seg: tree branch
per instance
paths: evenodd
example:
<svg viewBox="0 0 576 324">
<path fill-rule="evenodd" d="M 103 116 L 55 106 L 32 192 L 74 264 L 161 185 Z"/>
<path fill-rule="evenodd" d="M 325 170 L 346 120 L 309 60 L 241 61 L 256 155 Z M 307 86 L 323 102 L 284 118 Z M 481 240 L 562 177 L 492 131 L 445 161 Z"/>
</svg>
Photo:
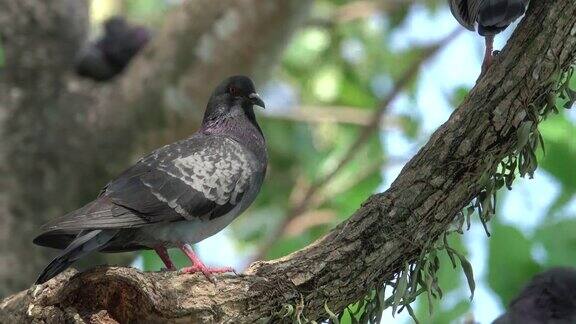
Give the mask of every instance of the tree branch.
<svg viewBox="0 0 576 324">
<path fill-rule="evenodd" d="M 347 164 L 351 162 L 359 151 L 368 141 L 373 134 L 378 130 L 382 119 L 391 104 L 401 92 L 414 78 L 424 63 L 434 56 L 436 53 L 457 36 L 461 30 L 457 29 L 443 39 L 425 49 L 418 59 L 414 62 L 394 84 L 390 92 L 382 99 L 377 108 L 372 114 L 368 124 L 361 128 L 360 133 L 353 143 L 333 169 L 305 189 L 303 193 L 298 193 L 298 197 L 301 197 L 287 213 L 280 223 L 278 227 L 274 229 L 267 239 L 256 253 L 252 260 L 255 261 L 264 259 L 270 248 L 281 238 L 286 228 L 292 220 L 308 210 L 317 193 L 337 175 Z"/>
<path fill-rule="evenodd" d="M 143 273 L 133 269 L 100 267 L 71 278 L 64 276 L 6 299 L 0 304 L 0 322 L 56 321 L 68 318 L 89 320 L 100 317 L 108 317 L 120 322 L 253 322 L 277 313 L 283 304 L 299 304 L 308 319 L 326 318 L 324 304 L 336 312 L 361 298 L 370 290 L 388 281 L 409 262 L 417 258 L 424 244 L 444 233 L 454 218 L 482 188 L 481 175 L 494 169 L 494 162 L 515 151 L 518 138 L 517 130 L 529 117 L 530 104 L 541 108 L 561 71 L 566 70 L 576 57 L 576 4 L 573 0 L 532 1 L 527 15 L 485 77 L 479 81 L 462 104 L 409 163 L 387 192 L 370 197 L 357 212 L 323 238 L 301 250 L 277 260 L 255 263 L 242 275 L 221 275 L 216 286 L 199 275 L 178 275 L 171 273 Z"/>
<path fill-rule="evenodd" d="M 323 27 L 333 27 L 334 25 L 367 18 L 378 13 L 385 12 L 387 15 L 392 16 L 397 12 L 411 6 L 416 0 L 377 0 L 375 1 L 359 0 L 340 5 L 328 18 L 312 18 L 308 21 L 308 25 Z"/>
<path fill-rule="evenodd" d="M 301 122 L 313 124 L 320 123 L 328 123 L 347 124 L 361 126 L 365 127 L 371 124 L 374 116 L 373 111 L 353 107 L 339 106 L 297 106 L 299 107 L 288 108 L 266 114 L 262 117 L 273 119 Z M 392 116 L 384 116 L 377 126 L 382 129 L 395 129 L 402 128 L 403 119 Z"/>
</svg>

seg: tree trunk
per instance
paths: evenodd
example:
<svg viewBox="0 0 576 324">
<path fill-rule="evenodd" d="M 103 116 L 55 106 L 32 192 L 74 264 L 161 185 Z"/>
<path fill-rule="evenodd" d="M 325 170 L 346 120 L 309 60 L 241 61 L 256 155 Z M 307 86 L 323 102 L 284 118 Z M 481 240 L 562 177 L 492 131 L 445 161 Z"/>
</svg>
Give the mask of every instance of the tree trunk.
<svg viewBox="0 0 576 324">
<path fill-rule="evenodd" d="M 6 58 L 0 76 L 0 174 L 0 297 L 31 285 L 38 273 L 55 254 L 46 249 L 33 246 L 31 241 L 42 223 L 75 209 L 94 198 L 107 181 L 132 162 L 135 155 L 192 133 L 199 123 L 208 94 L 218 81 L 229 75 L 245 73 L 262 82 L 279 57 L 284 45 L 310 7 L 309 1 L 251 0 L 243 1 L 221 0 L 202 0 L 184 3 L 169 14 L 162 29 L 158 31 L 153 41 L 118 80 L 103 85 L 76 78 L 72 72 L 72 63 L 76 53 L 86 38 L 88 9 L 86 0 L 54 0 L 41 2 L 30 0 L 5 0 L 0 3 L 0 35 Z M 125 264 L 131 260 L 131 255 L 116 255 L 111 262 Z M 92 259 L 91 264 L 104 261 Z"/>
</svg>

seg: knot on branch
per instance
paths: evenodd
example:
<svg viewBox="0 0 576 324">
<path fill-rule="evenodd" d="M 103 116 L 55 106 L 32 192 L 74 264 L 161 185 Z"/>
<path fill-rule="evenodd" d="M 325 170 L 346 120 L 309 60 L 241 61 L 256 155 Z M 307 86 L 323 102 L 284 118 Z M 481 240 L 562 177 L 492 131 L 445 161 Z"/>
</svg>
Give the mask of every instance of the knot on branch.
<svg viewBox="0 0 576 324">
<path fill-rule="evenodd" d="M 129 268 L 117 268 L 99 267 L 80 274 L 70 270 L 56 280 L 40 286 L 32 287 L 29 291 L 32 299 L 28 308 L 28 315 L 35 319 L 42 320 L 47 323 L 74 322 L 84 321 L 88 323 L 96 322 L 101 323 L 129 323 L 140 322 L 143 318 L 153 322 L 154 318 L 159 319 L 159 311 L 156 306 L 161 296 L 155 295 L 154 282 L 137 270 Z"/>
</svg>

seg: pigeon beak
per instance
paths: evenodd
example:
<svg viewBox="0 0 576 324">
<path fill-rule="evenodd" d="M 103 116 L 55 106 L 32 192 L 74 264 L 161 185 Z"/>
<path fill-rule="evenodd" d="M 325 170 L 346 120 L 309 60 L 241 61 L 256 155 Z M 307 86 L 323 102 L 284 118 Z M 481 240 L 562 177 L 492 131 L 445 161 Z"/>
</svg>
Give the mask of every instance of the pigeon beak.
<svg viewBox="0 0 576 324">
<path fill-rule="evenodd" d="M 265 108 L 265 104 L 263 100 L 261 98 L 257 93 L 253 93 L 248 96 L 253 104 L 259 106 L 263 108 Z"/>
</svg>

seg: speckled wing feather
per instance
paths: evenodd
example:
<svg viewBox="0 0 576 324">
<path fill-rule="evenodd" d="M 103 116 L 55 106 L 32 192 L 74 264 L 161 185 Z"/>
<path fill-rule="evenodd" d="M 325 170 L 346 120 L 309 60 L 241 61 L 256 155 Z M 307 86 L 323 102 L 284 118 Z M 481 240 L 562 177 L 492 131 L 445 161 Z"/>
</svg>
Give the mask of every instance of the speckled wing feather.
<svg viewBox="0 0 576 324">
<path fill-rule="evenodd" d="M 225 136 L 207 136 L 198 134 L 187 139 L 162 147 L 139 161 L 106 186 L 97 200 L 71 213 L 47 223 L 43 230 L 55 233 L 67 233 L 85 229 L 105 229 L 138 227 L 152 223 L 176 221 L 201 217 L 210 219 L 224 215 L 240 202 L 251 186 L 259 186 L 262 182 L 264 170 L 251 152 L 237 142 Z"/>
<path fill-rule="evenodd" d="M 258 164 L 254 156 L 238 142 L 223 136 L 197 136 L 162 148 L 139 161 L 133 169 L 128 170 L 117 180 L 108 185 L 103 195 L 110 198 L 114 203 L 136 211 L 151 222 L 166 218 L 191 219 L 197 217 L 215 218 L 224 214 L 234 207 L 242 198 L 258 172 Z"/>
</svg>

